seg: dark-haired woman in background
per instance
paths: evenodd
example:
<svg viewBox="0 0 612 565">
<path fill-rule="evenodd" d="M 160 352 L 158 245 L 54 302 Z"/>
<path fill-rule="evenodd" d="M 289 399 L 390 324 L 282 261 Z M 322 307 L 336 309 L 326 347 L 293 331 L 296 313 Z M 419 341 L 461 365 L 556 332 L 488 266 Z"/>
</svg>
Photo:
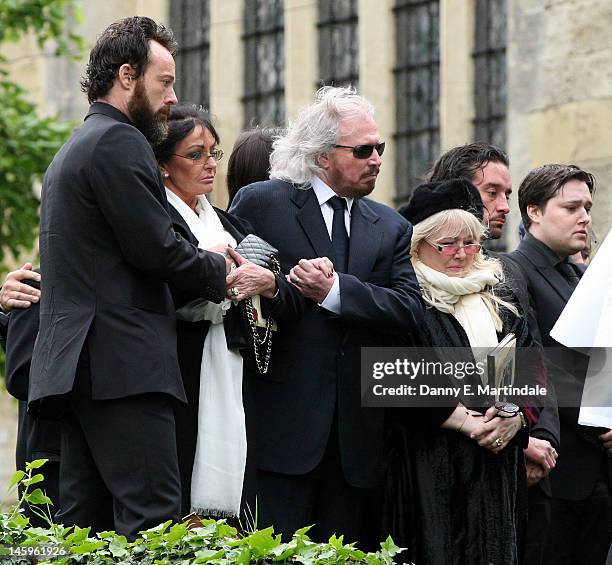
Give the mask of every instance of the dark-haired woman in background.
<svg viewBox="0 0 612 565">
<path fill-rule="evenodd" d="M 243 132 L 237 137 L 228 162 L 227 183 L 229 198 L 227 209 L 229 209 L 236 194 L 241 188 L 252 183 L 269 179 L 270 164 L 269 157 L 272 151 L 275 138 L 283 134 L 284 128 L 263 128 L 257 127 Z"/>
<path fill-rule="evenodd" d="M 241 274 L 221 305 L 206 302 L 194 310 L 193 305 L 184 306 L 196 298 L 172 288 L 177 312 L 177 340 L 178 356 L 189 405 L 178 407 L 176 417 L 177 445 L 182 485 L 183 513 L 218 516 L 237 516 L 247 502 L 254 512 L 253 501 L 249 499 L 253 492 L 250 438 L 248 384 L 242 380 L 242 359 L 237 347 L 247 345 L 246 335 L 234 332 L 226 339 L 225 324 L 240 317 L 233 303 L 257 294 L 270 298 L 276 294 L 276 279 L 270 271 L 244 260 L 231 249 L 252 231 L 249 224 L 232 215 L 213 207 L 206 198 L 213 188 L 217 165 L 223 154 L 218 147 L 219 137 L 206 112 L 193 106 L 173 106 L 168 122 L 168 135 L 163 143 L 154 148 L 164 181 L 176 232 L 201 248 L 229 253 L 240 266 Z"/>
</svg>

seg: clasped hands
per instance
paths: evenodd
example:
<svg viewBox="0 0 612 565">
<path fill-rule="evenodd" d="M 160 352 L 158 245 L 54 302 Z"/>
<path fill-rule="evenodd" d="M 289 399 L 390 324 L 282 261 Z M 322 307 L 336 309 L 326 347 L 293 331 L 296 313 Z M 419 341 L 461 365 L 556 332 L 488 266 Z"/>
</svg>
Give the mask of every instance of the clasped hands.
<svg viewBox="0 0 612 565">
<path fill-rule="evenodd" d="M 529 486 L 534 485 L 549 474 L 551 470 L 555 467 L 558 454 L 555 448 L 546 440 L 534 437 L 530 437 L 528 446 L 524 451 L 526 461 L 527 477 L 527 482 Z"/>
<path fill-rule="evenodd" d="M 255 295 L 259 295 L 269 298 L 273 298 L 276 292 L 276 281 L 275 276 L 270 270 L 255 264 L 242 257 L 234 248 L 226 244 L 219 244 L 206 251 L 221 253 L 225 257 L 227 270 L 226 283 L 226 298 L 236 302 L 249 298 Z"/>
<path fill-rule="evenodd" d="M 498 415 L 499 411 L 495 406 L 490 406 L 480 420 L 480 414 L 472 412 L 471 415 L 475 420 L 472 426 L 463 428 L 468 436 L 477 442 L 482 447 L 498 454 L 506 447 L 516 434 L 522 427 L 522 422 L 518 415 L 511 417 L 503 417 Z"/>
<path fill-rule="evenodd" d="M 301 292 L 303 296 L 320 304 L 324 301 L 333 285 L 335 278 L 333 262 L 326 257 L 322 257 L 311 259 L 301 259 L 290 271 L 285 278 Z"/>
</svg>

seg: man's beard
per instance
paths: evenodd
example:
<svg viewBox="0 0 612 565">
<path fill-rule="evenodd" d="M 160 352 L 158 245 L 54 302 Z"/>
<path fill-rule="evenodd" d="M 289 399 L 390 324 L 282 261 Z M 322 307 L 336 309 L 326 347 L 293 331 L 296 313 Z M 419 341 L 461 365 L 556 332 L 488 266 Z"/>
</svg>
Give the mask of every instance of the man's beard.
<svg viewBox="0 0 612 565">
<path fill-rule="evenodd" d="M 143 81 L 139 79 L 136 84 L 133 96 L 129 102 L 127 108 L 130 118 L 133 124 L 145 137 L 152 146 L 158 145 L 166 138 L 168 131 L 168 125 L 167 123 L 169 107 L 165 107 L 161 110 L 157 112 L 153 111 L 146 94 Z"/>
</svg>

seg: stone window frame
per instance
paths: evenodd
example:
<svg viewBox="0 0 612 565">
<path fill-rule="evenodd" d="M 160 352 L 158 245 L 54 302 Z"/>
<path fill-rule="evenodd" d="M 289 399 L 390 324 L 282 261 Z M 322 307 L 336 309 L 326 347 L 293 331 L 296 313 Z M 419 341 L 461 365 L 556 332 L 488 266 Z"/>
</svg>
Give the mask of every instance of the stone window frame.
<svg viewBox="0 0 612 565">
<path fill-rule="evenodd" d="M 475 26 L 474 45 L 472 56 L 474 67 L 474 106 L 473 135 L 474 141 L 489 143 L 506 150 L 506 106 L 507 86 L 506 75 L 507 19 L 507 0 L 476 0 L 474 7 Z M 485 245 L 487 249 L 498 252 L 507 251 L 507 230 L 504 230 L 500 239 L 488 240 Z"/>
<path fill-rule="evenodd" d="M 474 66 L 474 105 L 473 136 L 474 140 L 493 144 L 505 150 L 506 144 L 506 114 L 507 78 L 506 59 L 507 37 L 507 0 L 475 0 L 475 24 L 474 47 L 472 58 Z"/>
<path fill-rule="evenodd" d="M 318 0 L 318 19 L 317 26 L 318 34 L 319 82 L 318 86 L 326 85 L 359 87 L 359 42 L 358 19 L 358 0 Z"/>
<path fill-rule="evenodd" d="M 245 59 L 243 106 L 244 110 L 244 127 L 251 127 L 256 125 L 265 126 L 282 126 L 285 120 L 284 57 L 284 0 L 244 0 L 244 26 L 243 43 Z"/>
<path fill-rule="evenodd" d="M 175 91 L 180 102 L 191 103 L 210 109 L 210 0 L 171 0 L 170 5 L 170 26 L 174 33 L 179 45 L 176 61 L 176 78 Z"/>
<path fill-rule="evenodd" d="M 439 32 L 440 18 L 439 0 L 396 0 L 393 9 L 396 32 L 396 64 L 393 70 L 395 81 L 396 103 L 396 130 L 393 136 L 396 149 L 396 203 L 401 204 L 408 199 L 416 185 L 423 181 L 425 174 L 438 156 L 440 144 L 440 116 L 439 109 L 440 87 L 440 36 Z"/>
</svg>

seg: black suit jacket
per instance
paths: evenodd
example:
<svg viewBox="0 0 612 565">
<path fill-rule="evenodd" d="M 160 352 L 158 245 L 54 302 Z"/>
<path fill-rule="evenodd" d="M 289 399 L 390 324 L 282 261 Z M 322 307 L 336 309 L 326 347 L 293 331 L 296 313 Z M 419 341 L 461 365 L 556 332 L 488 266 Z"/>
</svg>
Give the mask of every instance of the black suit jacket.
<svg viewBox="0 0 612 565">
<path fill-rule="evenodd" d="M 184 402 L 185 398 L 177 359 L 174 307 L 167 283 L 217 302 L 225 295 L 225 261 L 221 255 L 200 250 L 174 232 L 160 172 L 148 141 L 119 110 L 105 103 L 93 103 L 83 126 L 76 131 L 56 155 L 43 179 L 40 239 L 41 267 L 43 278 L 39 333 L 33 353 L 29 402 L 67 393 L 72 389 L 78 360 L 84 345 L 90 358 L 92 399 L 110 399 L 151 392 L 167 393 Z"/>
<path fill-rule="evenodd" d="M 559 460 L 550 475 L 553 497 L 573 500 L 583 499 L 589 495 L 595 482 L 601 476 L 604 467 L 612 482 L 612 459 L 604 453 L 601 443 L 596 438 L 596 429 L 578 425 L 578 412 L 589 359 L 575 351 L 561 345 L 550 336 L 550 332 L 568 301 L 572 292 L 565 280 L 550 262 L 540 243 L 528 233 L 516 250 L 507 256 L 520 267 L 524 275 L 530 300 L 531 325 L 536 324 L 539 329 L 542 343 L 546 352 L 548 378 L 554 385 L 559 402 L 560 434 Z M 550 348 L 555 351 L 551 358 L 550 351 L 545 348 Z"/>
<path fill-rule="evenodd" d="M 315 468 L 324 454 L 334 417 L 337 417 L 340 452 L 345 477 L 352 486 L 367 488 L 375 486 L 381 478 L 384 411 L 380 409 L 361 407 L 360 376 L 360 347 L 393 346 L 398 335 L 416 332 L 423 313 L 423 303 L 410 260 L 409 251 L 412 229 L 409 223 L 389 207 L 367 199 L 354 201 L 352 209 L 348 273 L 339 275 L 341 313 L 336 316 L 303 297 L 293 285 L 279 283 L 280 295 L 273 311 L 280 330 L 275 337 L 269 370 L 266 375 L 254 374 L 257 415 L 257 461 L 259 469 L 288 474 L 304 474 Z M 230 210 L 251 222 L 256 233 L 279 249 L 282 269 L 286 274 L 299 260 L 332 255 L 332 244 L 313 189 L 301 189 L 280 180 L 269 180 L 240 189 Z M 286 316 L 290 306 L 303 303 L 303 315 L 299 321 Z"/>
<path fill-rule="evenodd" d="M 43 458 L 58 462 L 60 457 L 60 424 L 54 420 L 36 419 L 27 413 L 28 383 L 33 349 L 39 327 L 39 303 L 33 303 L 29 308 L 21 309 L 14 309 L 10 314 L 7 327 L 6 346 L 6 361 L 5 370 L 7 391 L 13 396 L 19 400 L 19 419 L 16 452 L 16 461 L 17 469 L 24 469 L 26 461 Z M 36 288 L 40 288 L 39 282 L 28 280 L 23 282 Z"/>
</svg>

